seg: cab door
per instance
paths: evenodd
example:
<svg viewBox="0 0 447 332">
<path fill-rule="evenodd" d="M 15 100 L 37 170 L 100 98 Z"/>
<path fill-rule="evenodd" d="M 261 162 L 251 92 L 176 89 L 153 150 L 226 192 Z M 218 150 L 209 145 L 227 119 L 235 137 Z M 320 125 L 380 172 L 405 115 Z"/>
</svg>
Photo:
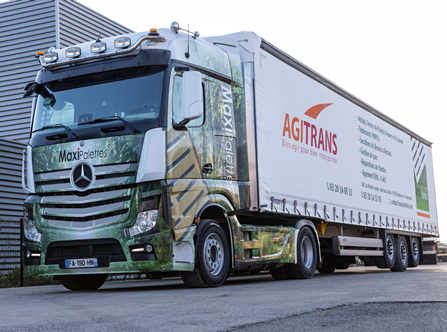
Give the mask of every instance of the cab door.
<svg viewBox="0 0 447 332">
<path fill-rule="evenodd" d="M 170 187 L 171 201 L 172 226 L 175 233 L 175 240 L 182 240 L 188 233 L 187 228 L 193 223 L 197 206 L 202 198 L 214 190 L 213 180 L 214 175 L 213 154 L 213 134 L 210 122 L 211 117 L 209 103 L 207 103 L 205 84 L 206 78 L 203 74 L 203 86 L 204 109 L 203 116 L 188 123 L 183 129 L 177 125 L 182 121 L 182 72 L 172 72 L 170 86 L 171 91 L 169 104 L 170 114 L 168 118 L 167 147 L 167 182 Z"/>
</svg>

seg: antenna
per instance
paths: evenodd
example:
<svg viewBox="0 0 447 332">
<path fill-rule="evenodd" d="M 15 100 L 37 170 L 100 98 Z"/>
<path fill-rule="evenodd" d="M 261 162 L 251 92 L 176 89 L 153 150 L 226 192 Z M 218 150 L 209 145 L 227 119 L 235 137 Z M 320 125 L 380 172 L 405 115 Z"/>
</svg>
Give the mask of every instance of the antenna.
<svg viewBox="0 0 447 332">
<path fill-rule="evenodd" d="M 188 48 L 186 54 L 185 52 L 185 57 L 188 58 L 190 57 L 189 48 L 189 37 L 190 39 L 189 34 L 189 23 L 188 25 Z"/>
<path fill-rule="evenodd" d="M 100 38 L 103 31 L 103 29 L 101 29 L 96 41 L 96 42 L 100 42 L 101 41 Z"/>
</svg>

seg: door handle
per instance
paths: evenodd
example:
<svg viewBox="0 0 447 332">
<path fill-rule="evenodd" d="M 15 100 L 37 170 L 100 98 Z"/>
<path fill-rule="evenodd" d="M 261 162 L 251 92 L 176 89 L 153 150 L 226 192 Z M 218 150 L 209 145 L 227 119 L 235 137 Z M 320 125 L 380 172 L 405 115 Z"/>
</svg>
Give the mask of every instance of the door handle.
<svg viewBox="0 0 447 332">
<path fill-rule="evenodd" d="M 211 163 L 207 163 L 203 165 L 202 170 L 203 173 L 210 174 L 213 172 L 213 165 Z"/>
</svg>

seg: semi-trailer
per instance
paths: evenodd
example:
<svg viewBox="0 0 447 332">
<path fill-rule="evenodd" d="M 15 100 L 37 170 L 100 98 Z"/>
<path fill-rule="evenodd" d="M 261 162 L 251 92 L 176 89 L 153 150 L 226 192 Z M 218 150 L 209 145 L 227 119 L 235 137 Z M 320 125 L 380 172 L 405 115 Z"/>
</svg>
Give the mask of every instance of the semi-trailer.
<svg viewBox="0 0 447 332">
<path fill-rule="evenodd" d="M 185 31 L 175 21 L 169 28 L 105 38 L 60 49 L 53 48 L 38 57 L 42 66 L 34 82 L 27 85 L 24 97 L 34 97 L 29 147 L 24 150 L 23 187 L 30 194 L 25 202 L 23 252 L 27 273 L 56 276 L 69 289 L 97 289 L 110 274 L 150 274 L 160 276 L 179 273 L 189 287 L 217 287 L 232 273 L 269 271 L 275 279 L 310 279 L 315 272 L 326 273 L 348 268 L 357 256 L 367 264 L 398 271 L 417 266 L 422 259 L 422 236 L 438 236 L 431 143 L 348 92 L 252 32 L 241 32 L 215 37 L 200 37 L 200 33 Z"/>
</svg>

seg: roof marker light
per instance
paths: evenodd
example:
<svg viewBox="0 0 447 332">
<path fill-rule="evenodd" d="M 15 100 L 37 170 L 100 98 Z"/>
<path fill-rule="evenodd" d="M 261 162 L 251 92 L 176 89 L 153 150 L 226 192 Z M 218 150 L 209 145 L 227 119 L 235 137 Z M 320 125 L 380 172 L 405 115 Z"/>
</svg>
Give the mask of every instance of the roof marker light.
<svg viewBox="0 0 447 332">
<path fill-rule="evenodd" d="M 154 28 L 152 28 L 151 30 L 150 28 L 149 36 L 159 36 L 158 30 Z"/>
<path fill-rule="evenodd" d="M 107 50 L 107 44 L 104 42 L 98 41 L 96 42 L 90 46 L 91 52 L 94 53 L 101 53 Z"/>
<path fill-rule="evenodd" d="M 77 47 L 71 47 L 67 49 L 65 53 L 67 58 L 75 58 L 80 56 L 81 54 L 81 48 Z"/>
<path fill-rule="evenodd" d="M 43 55 L 43 58 L 46 63 L 56 62 L 58 59 L 58 53 L 56 52 L 50 52 Z"/>
<path fill-rule="evenodd" d="M 119 48 L 122 49 L 127 47 L 131 45 L 131 39 L 128 37 L 120 37 L 115 40 L 114 43 L 115 48 Z"/>
</svg>

